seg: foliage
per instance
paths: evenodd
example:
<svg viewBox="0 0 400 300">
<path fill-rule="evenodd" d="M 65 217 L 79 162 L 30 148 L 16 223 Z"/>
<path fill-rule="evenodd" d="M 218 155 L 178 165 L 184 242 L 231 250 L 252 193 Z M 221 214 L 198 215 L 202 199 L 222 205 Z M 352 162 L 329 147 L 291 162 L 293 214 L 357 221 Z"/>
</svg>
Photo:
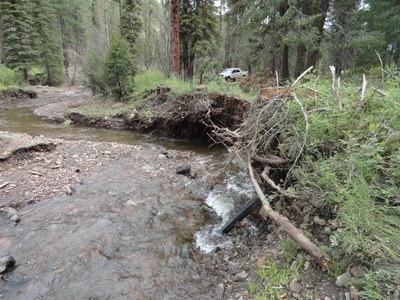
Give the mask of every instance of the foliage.
<svg viewBox="0 0 400 300">
<path fill-rule="evenodd" d="M 17 76 L 16 72 L 1 65 L 0 66 L 0 90 L 4 89 L 10 86 L 18 85 L 20 84 L 20 80 L 18 74 Z"/>
<path fill-rule="evenodd" d="M 131 93 L 131 85 L 133 80 L 132 73 L 133 63 L 131 54 L 129 50 L 129 44 L 121 37 L 115 35 L 112 39 L 104 61 L 104 83 L 107 91 L 118 100 L 129 100 Z"/>
<path fill-rule="evenodd" d="M 254 299 L 266 299 L 277 300 L 282 298 L 282 286 L 288 286 L 291 281 L 295 278 L 299 278 L 302 264 L 296 264 L 296 267 L 293 269 L 290 268 L 290 264 L 287 262 L 281 262 L 277 260 L 271 258 L 266 260 L 263 266 L 257 270 L 257 274 L 261 283 L 259 285 L 253 284 L 249 286 L 249 291 L 256 295 Z"/>
<path fill-rule="evenodd" d="M 141 0 L 126 0 L 122 2 L 122 12 L 120 28 L 121 26 L 121 35 L 125 38 L 128 43 L 131 55 L 132 55 L 132 59 L 136 59 L 137 49 L 136 44 L 140 31 L 142 27 L 142 22 L 140 18 L 140 14 L 139 14 L 141 6 Z"/>
<path fill-rule="evenodd" d="M 35 16 L 35 21 L 34 25 L 35 29 L 40 35 L 40 44 L 38 48 L 40 55 L 39 60 L 39 64 L 43 66 L 46 71 L 47 77 L 45 83 L 49 85 L 60 85 L 64 80 L 63 67 L 63 56 L 61 44 L 61 34 L 55 8 L 52 2 L 48 0 L 36 0 L 31 2 L 34 6 L 33 13 Z"/>
<path fill-rule="evenodd" d="M 24 80 L 27 81 L 27 73 L 30 68 L 36 64 L 39 57 L 38 45 L 39 35 L 35 30 L 34 25 L 34 21 L 32 13 L 32 3 L 26 0 L 12 2 L 8 1 L 1 1 L 0 3 L 1 17 L 4 28 L 3 29 L 3 46 L 6 65 L 8 67 L 15 70 L 21 70 L 24 74 Z"/>
<path fill-rule="evenodd" d="M 308 116 L 309 131 L 306 130 L 304 117 L 296 101 L 288 101 L 281 117 L 291 119 L 293 124 L 282 129 L 280 152 L 293 161 L 303 148 L 301 164 L 294 168 L 293 175 L 295 181 L 294 188 L 297 194 L 319 208 L 323 214 L 333 217 L 340 226 L 331 236 L 332 245 L 340 248 L 354 260 L 375 263 L 387 263 L 394 266 L 393 270 L 388 270 L 396 280 L 399 280 L 400 260 L 400 205 L 399 182 L 400 150 L 399 146 L 400 132 L 398 80 L 387 81 L 385 88 L 386 98 L 368 88 L 366 95 L 367 103 L 361 111 L 356 109 L 360 97 L 358 93 L 361 83 L 354 84 L 350 78 L 342 82 L 341 97 L 344 106 L 341 110 L 331 95 L 329 80 L 323 79 L 313 82 L 314 78 L 310 77 L 307 84 L 296 92 Z M 370 78 L 369 84 L 374 86 L 374 79 Z M 316 93 L 305 87 L 320 91 Z"/>
</svg>

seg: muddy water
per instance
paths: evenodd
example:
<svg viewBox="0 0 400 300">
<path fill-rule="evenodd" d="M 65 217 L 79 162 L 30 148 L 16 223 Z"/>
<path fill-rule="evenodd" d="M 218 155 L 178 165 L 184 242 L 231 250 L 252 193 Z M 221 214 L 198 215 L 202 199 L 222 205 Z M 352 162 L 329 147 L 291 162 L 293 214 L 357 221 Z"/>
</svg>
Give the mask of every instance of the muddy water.
<svg viewBox="0 0 400 300">
<path fill-rule="evenodd" d="M 222 237 L 218 232 L 218 227 L 231 215 L 238 203 L 245 201 L 252 193 L 244 174 L 236 173 L 227 176 L 224 184 L 215 186 L 214 190 L 207 190 L 204 182 L 208 176 L 224 166 L 224 153 L 198 145 L 168 140 L 161 141 L 128 132 L 112 131 L 55 124 L 32 115 L 32 103 L 9 107 L 0 110 L 0 130 L 68 139 L 80 139 L 100 141 L 112 141 L 137 145 L 137 151 L 120 159 L 89 178 L 81 185 L 75 187 L 77 191 L 71 196 L 64 196 L 23 208 L 20 212 L 21 222 L 16 226 L 4 216 L 0 216 L 0 255 L 12 254 L 17 261 L 17 267 L 5 276 L 5 281 L 0 281 L 0 299 L 216 299 L 216 282 L 209 280 L 206 272 L 199 267 L 202 257 L 217 247 L 229 247 L 236 237 Z M 189 163 L 199 170 L 203 170 L 202 177 L 194 180 L 175 174 L 176 161 L 159 156 L 160 147 L 184 150 L 178 163 Z M 187 154 L 186 150 L 196 151 L 198 155 L 192 156 Z"/>
</svg>

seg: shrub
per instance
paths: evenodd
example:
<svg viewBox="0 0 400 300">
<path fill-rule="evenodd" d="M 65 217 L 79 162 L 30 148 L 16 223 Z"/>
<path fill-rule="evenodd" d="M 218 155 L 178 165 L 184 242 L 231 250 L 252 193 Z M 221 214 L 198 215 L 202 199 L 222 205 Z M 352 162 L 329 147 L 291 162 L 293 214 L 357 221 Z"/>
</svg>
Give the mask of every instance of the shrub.
<svg viewBox="0 0 400 300">
<path fill-rule="evenodd" d="M 128 43 L 121 37 L 115 35 L 112 39 L 104 61 L 104 81 L 107 91 L 118 100 L 127 100 L 132 92 L 133 77 L 135 73 L 134 61 L 130 52 Z"/>
</svg>

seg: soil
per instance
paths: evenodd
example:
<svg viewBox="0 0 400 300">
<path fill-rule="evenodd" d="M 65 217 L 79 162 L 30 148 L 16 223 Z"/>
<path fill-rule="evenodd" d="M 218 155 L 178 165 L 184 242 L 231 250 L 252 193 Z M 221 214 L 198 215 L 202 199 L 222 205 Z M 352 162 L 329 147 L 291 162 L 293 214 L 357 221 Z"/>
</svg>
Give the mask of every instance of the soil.
<svg viewBox="0 0 400 300">
<path fill-rule="evenodd" d="M 0 207 L 9 206 L 19 209 L 37 202 L 50 201 L 54 196 L 65 194 L 71 188 L 85 181 L 87 177 L 112 164 L 118 159 L 138 150 L 137 146 L 124 145 L 115 143 L 100 143 L 77 141 L 52 140 L 40 137 L 34 138 L 24 135 L 1 132 L 0 153 L 7 153 L 0 162 Z M 203 278 L 194 277 L 187 280 L 191 281 L 206 280 L 214 283 L 215 293 L 215 300 L 219 294 L 221 299 L 251 299 L 255 296 L 248 292 L 248 286 L 253 283 L 265 285 L 267 281 L 259 282 L 256 268 L 262 268 L 260 262 L 270 258 L 276 261 L 285 260 L 285 252 L 278 242 L 287 236 L 274 225 L 264 221 L 256 214 L 251 217 L 261 226 L 256 236 L 250 235 L 244 225 L 238 225 L 235 230 L 236 234 L 242 234 L 241 240 L 230 249 L 218 249 L 211 254 L 202 256 L 198 259 L 200 272 Z M 152 119 L 150 123 L 138 119 L 139 112 L 132 112 L 131 117 L 123 121 L 124 126 L 144 126 L 139 130 L 144 131 L 143 127 L 152 132 L 176 133 L 180 136 L 203 135 L 208 129 L 204 126 L 200 128 L 199 124 L 205 120 L 204 114 L 212 111 L 212 116 L 233 129 L 240 123 L 240 116 L 246 112 L 248 104 L 237 98 L 214 94 L 205 96 L 201 92 L 179 97 L 173 106 L 166 105 L 169 91 L 161 89 L 147 96 L 154 97 L 151 103 L 153 111 L 158 112 L 158 117 Z M 311 258 L 301 251 L 296 251 L 296 255 L 289 259 L 292 265 L 301 260 L 310 262 L 311 267 L 303 270 L 298 291 L 290 291 L 288 286 L 280 287 L 282 299 L 306 299 L 306 294 L 313 294 L 312 299 L 341 299 L 337 294 L 347 292 L 346 288 L 340 289 L 333 284 L 334 279 L 329 277 L 315 264 Z M 55 119 L 60 118 L 65 108 L 92 100 L 87 94 L 74 91 L 75 98 L 68 102 L 64 101 L 69 95 L 60 95 L 60 102 L 37 110 L 37 113 Z M 182 164 L 180 157 L 187 157 L 187 154 L 176 151 L 173 156 L 172 168 Z M 200 176 L 196 184 L 205 185 Z M 151 162 L 151 157 L 142 157 Z M 49 93 L 42 90 L 39 95 Z M 147 151 L 140 151 L 142 156 Z"/>
<path fill-rule="evenodd" d="M 0 92 L 0 103 L 2 102 L 6 102 L 22 100 L 30 98 L 36 98 L 37 96 L 36 92 L 32 90 L 25 89 L 19 88 L 9 88 Z"/>
</svg>

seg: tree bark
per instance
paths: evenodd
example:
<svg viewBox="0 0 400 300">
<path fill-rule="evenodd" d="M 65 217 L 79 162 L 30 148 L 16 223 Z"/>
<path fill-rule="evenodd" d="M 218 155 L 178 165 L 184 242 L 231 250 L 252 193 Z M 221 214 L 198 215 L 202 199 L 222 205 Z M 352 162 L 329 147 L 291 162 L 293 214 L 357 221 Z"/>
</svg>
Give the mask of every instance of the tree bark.
<svg viewBox="0 0 400 300">
<path fill-rule="evenodd" d="M 172 0 L 172 35 L 171 33 L 172 39 L 172 47 L 171 45 L 172 53 L 172 73 L 176 76 L 180 77 L 180 47 L 179 32 L 180 6 L 180 1 L 178 0 Z"/>
<path fill-rule="evenodd" d="M 268 201 L 256 180 L 252 166 L 250 160 L 248 160 L 248 169 L 251 180 L 256 192 L 262 203 L 263 208 L 265 212 L 268 216 L 270 218 L 282 227 L 294 241 L 300 245 L 304 250 L 317 259 L 318 263 L 323 267 L 329 270 L 332 269 L 331 261 L 328 255 L 324 253 L 312 242 L 307 238 L 301 230 L 297 228 L 285 217 L 272 209 Z"/>
</svg>

